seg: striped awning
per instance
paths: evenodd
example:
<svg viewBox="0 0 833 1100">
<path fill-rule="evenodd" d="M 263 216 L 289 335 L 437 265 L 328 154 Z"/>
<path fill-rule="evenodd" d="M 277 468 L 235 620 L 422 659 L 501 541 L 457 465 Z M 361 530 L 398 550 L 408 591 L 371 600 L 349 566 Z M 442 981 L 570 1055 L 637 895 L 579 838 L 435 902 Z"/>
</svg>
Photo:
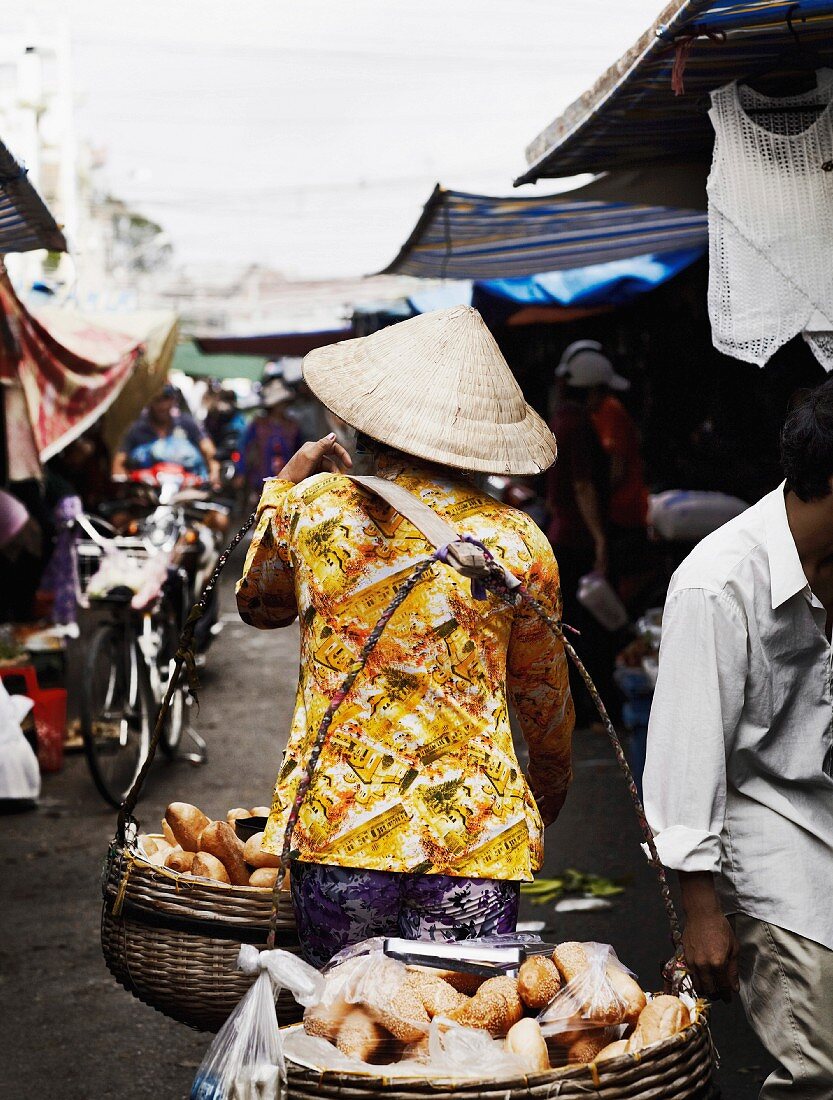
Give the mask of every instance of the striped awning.
<svg viewBox="0 0 833 1100">
<path fill-rule="evenodd" d="M 19 165 L 6 147 L 0 141 L 0 254 L 46 249 L 53 251 L 67 251 L 67 244 L 64 236 L 54 219 L 27 177 L 26 169 Z"/>
<path fill-rule="evenodd" d="M 801 45 L 818 52 L 825 64 L 833 65 L 833 0 L 802 0 L 799 4 L 773 0 L 724 0 L 673 0 L 650 29 L 595 84 L 532 142 L 526 152 L 529 169 L 516 180 L 516 185 L 544 178 L 559 178 L 587 172 L 597 173 L 666 158 L 686 159 L 709 158 L 714 135 L 707 114 L 709 92 L 776 59 L 784 49 L 794 43 L 787 22 L 788 11 Z M 676 96 L 671 80 L 676 61 L 685 92 Z"/>
<path fill-rule="evenodd" d="M 437 185 L 409 239 L 383 274 L 398 274 L 440 279 L 505 279 L 573 269 L 635 257 L 705 247 L 707 240 L 707 217 L 702 211 L 607 201 L 572 201 L 566 196 L 499 198 L 445 190 Z"/>
</svg>

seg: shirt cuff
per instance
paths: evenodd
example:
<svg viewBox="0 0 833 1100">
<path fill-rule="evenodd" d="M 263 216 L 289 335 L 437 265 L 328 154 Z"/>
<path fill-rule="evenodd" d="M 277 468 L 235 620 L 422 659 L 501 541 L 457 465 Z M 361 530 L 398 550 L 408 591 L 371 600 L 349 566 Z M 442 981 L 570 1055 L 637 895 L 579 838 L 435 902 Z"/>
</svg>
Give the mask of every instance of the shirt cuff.
<svg viewBox="0 0 833 1100">
<path fill-rule="evenodd" d="M 719 835 L 681 825 L 676 825 L 663 830 L 655 835 L 654 840 L 662 865 L 672 869 L 685 872 L 719 872 L 720 866 L 721 843 Z M 649 855 L 646 844 L 642 849 Z"/>
</svg>

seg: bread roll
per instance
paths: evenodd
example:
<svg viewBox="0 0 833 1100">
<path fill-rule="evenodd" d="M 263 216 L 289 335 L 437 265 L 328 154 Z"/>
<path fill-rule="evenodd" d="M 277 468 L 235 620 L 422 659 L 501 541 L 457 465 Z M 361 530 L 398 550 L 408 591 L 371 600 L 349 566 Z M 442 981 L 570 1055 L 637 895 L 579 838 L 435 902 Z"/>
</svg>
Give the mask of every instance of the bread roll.
<svg viewBox="0 0 833 1100">
<path fill-rule="evenodd" d="M 466 995 L 459 992 L 441 978 L 422 971 L 410 971 L 408 980 L 417 991 L 428 1014 L 431 1019 L 438 1015 L 446 1015 L 463 1007 L 469 999 Z"/>
<path fill-rule="evenodd" d="M 244 858 L 246 862 L 256 868 L 275 868 L 280 866 L 280 856 L 262 850 L 264 831 L 252 835 L 244 844 Z"/>
<path fill-rule="evenodd" d="M 598 1055 L 610 1042 L 610 1030 L 604 1029 L 588 1029 L 582 1037 L 576 1039 L 569 1047 L 567 1053 L 567 1059 L 569 1063 L 585 1064 L 595 1061 Z"/>
<path fill-rule="evenodd" d="M 195 854 L 192 864 L 190 874 L 194 876 L 209 879 L 230 885 L 230 879 L 226 868 L 222 862 L 213 855 L 207 852 L 200 852 Z"/>
<path fill-rule="evenodd" d="M 630 1038 L 628 1048 L 630 1052 L 636 1052 L 651 1044 L 665 1039 L 689 1026 L 691 1021 L 688 1007 L 677 997 L 666 995 L 659 995 L 651 1000 L 641 1012 L 634 1031 Z"/>
<path fill-rule="evenodd" d="M 561 979 L 557 968 L 552 959 L 542 956 L 532 956 L 524 961 L 519 970 L 518 977 L 518 992 L 521 1000 L 528 1008 L 539 1011 L 549 1005 L 561 987 Z"/>
<path fill-rule="evenodd" d="M 269 817 L 271 813 L 271 807 L 267 806 L 256 806 L 251 809 L 250 816 L 255 817 Z"/>
<path fill-rule="evenodd" d="M 161 825 L 164 838 L 173 848 L 179 845 L 170 826 L 167 821 L 163 817 Z"/>
<path fill-rule="evenodd" d="M 145 834 L 140 834 L 137 838 L 137 845 L 140 852 L 149 858 L 156 852 L 159 844 L 158 838 Z"/>
<path fill-rule="evenodd" d="M 575 997 L 580 1006 L 579 1014 L 584 1018 L 603 1024 L 614 1024 L 623 1021 L 623 1012 L 621 1002 L 607 978 L 606 972 L 598 977 L 593 973 L 587 975 L 587 990 L 580 988 L 582 975 L 591 968 L 591 958 L 582 943 L 572 941 L 556 946 L 552 958 L 564 983 L 575 982 Z"/>
<path fill-rule="evenodd" d="M 249 885 L 253 887 L 273 889 L 280 873 L 279 868 L 263 867 L 253 871 L 249 878 Z"/>
<path fill-rule="evenodd" d="M 371 1062 L 378 1054 L 386 1039 L 385 1029 L 362 1007 L 354 1006 L 344 1019 L 337 1033 L 336 1046 L 345 1056 L 365 1062 Z"/>
<path fill-rule="evenodd" d="M 513 1025 L 506 1034 L 505 1047 L 506 1051 L 515 1054 L 523 1059 L 526 1071 L 531 1073 L 550 1070 L 550 1063 L 546 1043 L 541 1032 L 541 1028 L 535 1019 L 525 1017 Z"/>
<path fill-rule="evenodd" d="M 645 994 L 638 984 L 619 963 L 611 960 L 606 969 L 606 975 L 611 987 L 621 1003 L 621 1018 L 624 1023 L 635 1024 L 640 1014 L 645 1007 L 647 1002 Z"/>
<path fill-rule="evenodd" d="M 165 819 L 171 830 L 177 843 L 183 850 L 195 852 L 199 851 L 199 842 L 202 832 L 209 823 L 209 819 L 195 806 L 179 802 L 169 804 L 165 814 Z"/>
<path fill-rule="evenodd" d="M 517 980 L 507 976 L 499 976 L 485 980 L 468 1002 L 455 1012 L 449 1014 L 452 1019 L 464 1026 L 487 1030 L 496 1035 L 505 1035 L 508 1031 L 523 1015 L 523 1009 L 518 992 Z"/>
<path fill-rule="evenodd" d="M 436 977 L 440 977 L 459 992 L 471 995 L 476 992 L 486 979 L 480 975 L 470 973 L 439 969 L 414 965 L 408 968 L 415 972 L 428 973 Z"/>
<path fill-rule="evenodd" d="M 596 1056 L 595 1061 L 599 1062 L 614 1058 L 628 1053 L 629 1040 L 625 1039 L 620 1039 L 606 1045 Z"/>
<path fill-rule="evenodd" d="M 307 1034 L 324 1038 L 334 1043 L 339 1030 L 346 1016 L 357 1006 L 337 997 L 332 1003 L 312 1006 L 305 1010 L 303 1020 L 303 1027 Z"/>
<path fill-rule="evenodd" d="M 196 854 L 192 852 L 184 852 L 181 848 L 177 847 L 169 851 L 165 860 L 164 866 L 178 873 L 185 873 L 191 871 Z"/>
<path fill-rule="evenodd" d="M 253 816 L 250 810 L 240 807 L 229 810 L 226 816 L 227 823 L 233 827 L 235 823 L 238 819 L 245 819 Z"/>
<path fill-rule="evenodd" d="M 415 1042 L 425 1035 L 428 1029 L 429 1017 L 418 990 L 408 975 L 384 1006 L 368 1005 L 369 1010 L 373 1016 L 391 1035 L 405 1043 Z"/>
<path fill-rule="evenodd" d="M 199 847 L 201 852 L 207 852 L 220 860 L 225 867 L 231 883 L 235 885 L 248 885 L 250 873 L 246 865 L 243 854 L 244 846 L 230 825 L 224 821 L 214 821 L 207 825 L 200 836 Z"/>
</svg>

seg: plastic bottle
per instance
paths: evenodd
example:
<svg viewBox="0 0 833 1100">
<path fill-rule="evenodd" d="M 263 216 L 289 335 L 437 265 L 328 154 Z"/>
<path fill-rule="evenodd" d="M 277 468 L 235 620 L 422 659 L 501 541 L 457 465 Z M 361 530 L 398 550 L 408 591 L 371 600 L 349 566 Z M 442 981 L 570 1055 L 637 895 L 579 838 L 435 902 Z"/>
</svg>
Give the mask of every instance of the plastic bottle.
<svg viewBox="0 0 833 1100">
<path fill-rule="evenodd" d="M 588 573 L 580 579 L 577 592 L 577 599 L 605 629 L 612 633 L 624 627 L 628 621 L 628 614 L 618 595 L 605 577 L 595 573 Z"/>
</svg>

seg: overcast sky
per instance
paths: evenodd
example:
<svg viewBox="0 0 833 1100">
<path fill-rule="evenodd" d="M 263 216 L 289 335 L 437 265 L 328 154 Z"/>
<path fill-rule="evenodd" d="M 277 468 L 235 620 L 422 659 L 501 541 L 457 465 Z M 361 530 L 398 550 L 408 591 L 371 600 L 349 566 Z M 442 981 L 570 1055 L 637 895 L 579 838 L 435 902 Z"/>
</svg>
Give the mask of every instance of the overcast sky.
<svg viewBox="0 0 833 1100">
<path fill-rule="evenodd" d="M 165 226 L 181 261 L 191 264 L 264 263 L 297 278 L 368 274 L 390 261 L 409 232 L 435 181 L 458 189 L 510 195 L 512 179 L 525 168 L 524 147 L 654 20 L 664 0 L 133 0 L 5 0 L 3 22 L 50 30 L 69 12 L 79 135 L 107 149 L 104 175 L 110 190 Z M 553 185 L 544 180 L 535 190 L 545 194 Z"/>
</svg>

